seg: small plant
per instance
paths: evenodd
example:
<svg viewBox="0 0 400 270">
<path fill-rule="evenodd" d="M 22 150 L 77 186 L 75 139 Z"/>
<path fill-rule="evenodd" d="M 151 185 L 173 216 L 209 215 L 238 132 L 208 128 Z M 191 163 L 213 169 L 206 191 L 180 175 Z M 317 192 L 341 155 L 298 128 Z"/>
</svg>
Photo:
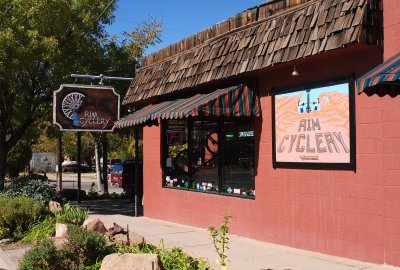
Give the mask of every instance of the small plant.
<svg viewBox="0 0 400 270">
<path fill-rule="evenodd" d="M 161 240 L 159 246 L 157 247 L 154 246 L 145 242 L 137 246 L 130 246 L 120 247 L 115 251 L 119 253 L 150 254 L 158 254 L 165 270 L 205 270 L 210 268 L 209 262 L 200 258 L 194 258 L 190 256 L 181 249 L 177 247 L 173 247 L 172 249 L 166 249 L 164 246 L 163 240 Z"/>
<path fill-rule="evenodd" d="M 214 247 L 219 257 L 220 258 L 216 261 L 221 265 L 221 270 L 226 270 L 227 268 L 227 256 L 226 252 L 229 247 L 228 248 L 229 240 L 228 234 L 229 232 L 229 228 L 228 224 L 230 223 L 230 219 L 233 217 L 228 214 L 224 214 L 224 220 L 222 224 L 219 229 L 214 228 L 216 227 L 210 226 L 208 229 L 212 238 Z"/>
<path fill-rule="evenodd" d="M 54 236 L 55 234 L 56 220 L 54 216 L 46 216 L 44 220 L 41 220 L 36 222 L 31 225 L 28 232 L 25 236 L 21 241 L 22 244 L 28 244 L 40 241 L 44 239 L 44 238 L 48 238 Z"/>
<path fill-rule="evenodd" d="M 84 209 L 78 207 L 65 204 L 60 212 L 58 212 L 54 215 L 49 215 L 42 219 L 34 223 L 29 226 L 29 231 L 21 241 L 21 243 L 26 244 L 37 242 L 45 238 L 51 237 L 55 235 L 56 223 L 71 224 L 81 226 L 88 216 L 88 210 Z"/>
<path fill-rule="evenodd" d="M 0 228 L 8 228 L 5 230 L 3 230 L 3 237 L 9 237 L 16 240 L 21 239 L 27 231 L 30 225 L 39 219 L 45 212 L 45 207 L 42 203 L 31 198 L 25 197 L 14 197 L 0 196 Z"/>
<path fill-rule="evenodd" d="M 50 239 L 46 239 L 31 249 L 26 252 L 20 265 L 19 270 L 33 270 L 40 269 L 53 270 L 66 269 L 61 266 L 61 253 L 57 251 L 54 243 Z"/>
<path fill-rule="evenodd" d="M 82 225 L 85 220 L 87 219 L 88 215 L 88 210 L 76 206 L 72 206 L 68 204 L 65 204 L 60 212 L 56 213 L 56 222 L 58 223 L 69 224 Z"/>
</svg>

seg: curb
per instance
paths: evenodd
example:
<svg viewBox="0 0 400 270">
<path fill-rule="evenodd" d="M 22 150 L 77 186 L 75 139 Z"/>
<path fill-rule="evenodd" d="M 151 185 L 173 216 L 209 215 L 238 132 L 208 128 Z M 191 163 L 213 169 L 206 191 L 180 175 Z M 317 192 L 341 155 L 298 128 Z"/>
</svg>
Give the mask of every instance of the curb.
<svg viewBox="0 0 400 270">
<path fill-rule="evenodd" d="M 0 270 L 18 270 L 16 265 L 15 264 L 10 258 L 4 250 L 0 246 Z"/>
</svg>

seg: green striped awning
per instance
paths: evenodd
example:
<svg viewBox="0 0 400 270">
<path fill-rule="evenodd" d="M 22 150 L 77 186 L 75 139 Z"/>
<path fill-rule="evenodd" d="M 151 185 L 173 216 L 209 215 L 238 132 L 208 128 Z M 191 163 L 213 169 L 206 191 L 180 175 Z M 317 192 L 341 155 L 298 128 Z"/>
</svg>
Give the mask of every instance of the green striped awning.
<svg viewBox="0 0 400 270">
<path fill-rule="evenodd" d="M 399 84 L 394 83 L 400 80 L 400 52 L 395 55 L 380 65 L 365 74 L 355 81 L 355 86 L 358 93 L 364 92 L 368 94 L 376 94 L 383 95 L 387 93 L 391 94 L 392 93 L 399 94 Z"/>
<path fill-rule="evenodd" d="M 261 116 L 260 102 L 259 97 L 245 84 L 236 86 L 217 90 L 208 94 L 197 94 L 189 98 L 166 101 L 161 103 L 149 105 L 119 120 L 115 125 L 116 128 L 121 128 L 143 124 L 148 121 L 160 119 L 179 119 L 198 116 L 224 116 L 228 117 L 253 116 Z"/>
</svg>

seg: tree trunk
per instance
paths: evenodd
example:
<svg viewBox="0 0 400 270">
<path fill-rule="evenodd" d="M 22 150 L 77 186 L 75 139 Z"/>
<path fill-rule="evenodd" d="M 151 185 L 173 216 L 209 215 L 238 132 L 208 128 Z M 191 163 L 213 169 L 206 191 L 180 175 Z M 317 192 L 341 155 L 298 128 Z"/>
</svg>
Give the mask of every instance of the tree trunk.
<svg viewBox="0 0 400 270">
<path fill-rule="evenodd" d="M 8 154 L 4 146 L 1 146 L 0 149 L 0 190 L 3 190 L 4 188 L 4 184 L 6 172 L 6 168 L 7 154 Z"/>
</svg>

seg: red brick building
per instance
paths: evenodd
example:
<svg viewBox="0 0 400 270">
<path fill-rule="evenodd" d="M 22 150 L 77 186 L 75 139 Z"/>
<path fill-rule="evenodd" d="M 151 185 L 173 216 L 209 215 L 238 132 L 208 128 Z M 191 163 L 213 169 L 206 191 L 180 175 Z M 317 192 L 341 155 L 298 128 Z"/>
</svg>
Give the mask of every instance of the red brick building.
<svg viewBox="0 0 400 270">
<path fill-rule="evenodd" d="M 143 126 L 144 216 L 206 228 L 211 224 L 218 224 L 227 211 L 233 216 L 232 233 L 264 241 L 360 260 L 400 266 L 400 99 L 392 92 L 373 95 L 375 87 L 358 94 L 354 86 L 355 80 L 400 51 L 400 8 L 396 0 L 285 0 L 266 3 L 248 10 L 146 57 L 123 102 L 141 108 L 135 113 L 120 120 L 118 127 Z M 391 89 L 400 87 L 394 82 L 390 82 Z"/>
</svg>

